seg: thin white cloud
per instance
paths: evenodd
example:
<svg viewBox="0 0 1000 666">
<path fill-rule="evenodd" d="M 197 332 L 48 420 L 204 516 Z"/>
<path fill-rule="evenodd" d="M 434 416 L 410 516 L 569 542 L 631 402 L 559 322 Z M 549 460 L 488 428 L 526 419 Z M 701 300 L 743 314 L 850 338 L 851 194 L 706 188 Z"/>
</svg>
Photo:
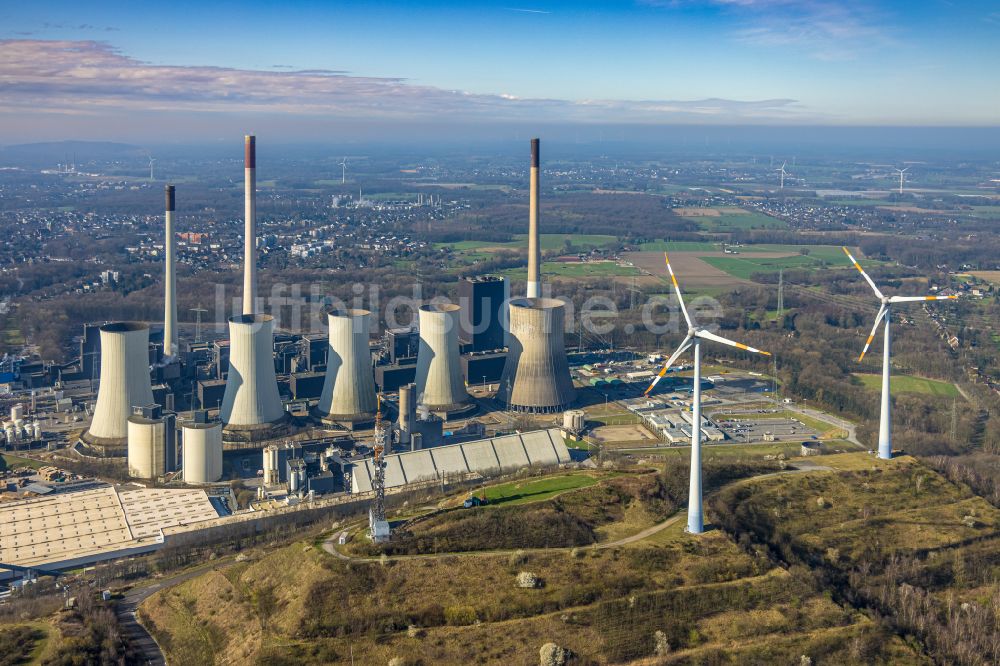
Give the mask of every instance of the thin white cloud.
<svg viewBox="0 0 1000 666">
<path fill-rule="evenodd" d="M 820 60 L 851 60 L 875 47 L 893 44 L 894 40 L 887 26 L 891 24 L 880 10 L 864 1 L 836 2 L 816 0 L 643 0 L 647 4 L 668 8 L 690 7 L 694 5 L 714 7 L 731 18 L 739 26 L 730 33 L 739 42 L 755 46 L 782 48 Z"/>
<path fill-rule="evenodd" d="M 518 97 L 508 94 L 479 94 L 414 84 L 399 78 L 353 76 L 343 72 L 323 70 L 266 71 L 205 66 L 192 67 L 148 64 L 129 57 L 100 41 L 0 40 L 0 112 L 108 115 L 121 112 L 174 111 L 209 113 L 270 113 L 377 120 L 382 119 L 500 121 L 667 123 L 675 122 L 812 121 L 818 119 L 791 99 L 743 100 L 714 99 L 694 100 L 568 100 Z"/>
</svg>

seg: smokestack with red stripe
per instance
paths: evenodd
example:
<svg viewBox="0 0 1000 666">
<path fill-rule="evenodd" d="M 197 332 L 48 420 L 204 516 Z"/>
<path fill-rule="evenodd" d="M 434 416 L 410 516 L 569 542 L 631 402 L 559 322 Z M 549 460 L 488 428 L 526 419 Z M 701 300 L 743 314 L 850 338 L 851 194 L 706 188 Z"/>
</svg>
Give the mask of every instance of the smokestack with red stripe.
<svg viewBox="0 0 1000 666">
<path fill-rule="evenodd" d="M 256 172 L 255 135 L 245 135 L 245 243 L 244 266 L 243 301 L 243 315 L 254 314 L 256 302 Z"/>
<path fill-rule="evenodd" d="M 539 218 L 539 139 L 534 137 L 531 141 L 531 158 L 530 181 L 528 255 L 528 271 L 526 297 L 531 298 L 541 297 L 540 267 Z"/>
<path fill-rule="evenodd" d="M 165 276 L 163 353 L 165 357 L 172 358 L 178 356 L 177 316 L 176 295 L 175 260 L 175 239 L 174 224 L 175 202 L 175 187 L 171 185 L 166 185 L 165 191 Z"/>
</svg>

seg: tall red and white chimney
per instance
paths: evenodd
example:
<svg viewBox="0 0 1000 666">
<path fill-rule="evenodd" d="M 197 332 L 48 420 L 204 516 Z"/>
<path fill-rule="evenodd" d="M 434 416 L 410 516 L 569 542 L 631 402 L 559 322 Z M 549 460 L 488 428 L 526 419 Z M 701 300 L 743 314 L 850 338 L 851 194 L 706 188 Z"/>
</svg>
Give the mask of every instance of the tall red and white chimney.
<svg viewBox="0 0 1000 666">
<path fill-rule="evenodd" d="M 531 141 L 531 158 L 529 204 L 528 270 L 526 297 L 531 298 L 541 297 L 540 267 L 539 213 L 539 139 L 534 137 Z"/>
<path fill-rule="evenodd" d="M 243 315 L 255 314 L 256 300 L 256 170 L 255 135 L 245 135 L 245 242 L 244 265 L 243 300 Z"/>
</svg>

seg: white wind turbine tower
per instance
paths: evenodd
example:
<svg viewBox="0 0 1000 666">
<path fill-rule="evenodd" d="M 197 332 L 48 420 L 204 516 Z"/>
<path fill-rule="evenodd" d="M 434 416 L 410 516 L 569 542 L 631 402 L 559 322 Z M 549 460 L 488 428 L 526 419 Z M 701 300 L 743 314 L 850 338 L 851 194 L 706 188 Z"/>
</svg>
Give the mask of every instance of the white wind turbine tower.
<svg viewBox="0 0 1000 666">
<path fill-rule="evenodd" d="M 787 162 L 783 162 L 782 167 L 778 170 L 780 173 L 780 189 L 783 190 L 786 173 L 785 168 Z"/>
<path fill-rule="evenodd" d="M 345 156 L 340 164 L 342 167 L 342 184 L 346 184 L 346 156 Z"/>
<path fill-rule="evenodd" d="M 862 268 L 846 247 L 842 249 L 880 300 L 881 304 L 872 329 L 859 358 L 859 362 L 863 359 L 877 332 L 879 325 L 884 317 L 884 338 L 880 418 L 878 449 L 878 458 L 892 459 L 890 378 L 891 374 L 890 327 L 890 311 L 893 304 L 900 303 L 955 299 L 956 295 L 944 296 L 885 296 L 878 288 L 872 279 Z"/>
<path fill-rule="evenodd" d="M 728 339 L 714 334 L 696 325 L 687 312 L 679 286 L 669 261 L 669 257 L 665 254 L 666 265 L 683 315 L 688 326 L 688 333 L 677 349 L 670 357 L 644 393 L 648 395 L 679 356 L 692 347 L 694 369 L 692 403 L 691 454 L 687 531 L 696 534 L 702 533 L 704 529 L 702 502 L 701 437 L 701 358 L 700 345 L 702 340 L 709 340 L 748 351 L 770 356 L 770 353 Z"/>
<path fill-rule="evenodd" d="M 150 177 L 149 177 L 151 181 L 154 180 L 154 164 L 156 160 L 151 155 L 149 158 Z"/>
<path fill-rule="evenodd" d="M 910 168 L 908 167 L 901 169 L 895 169 L 899 175 L 899 194 L 901 195 L 903 194 L 904 180 L 904 176 L 905 172 Z"/>
</svg>

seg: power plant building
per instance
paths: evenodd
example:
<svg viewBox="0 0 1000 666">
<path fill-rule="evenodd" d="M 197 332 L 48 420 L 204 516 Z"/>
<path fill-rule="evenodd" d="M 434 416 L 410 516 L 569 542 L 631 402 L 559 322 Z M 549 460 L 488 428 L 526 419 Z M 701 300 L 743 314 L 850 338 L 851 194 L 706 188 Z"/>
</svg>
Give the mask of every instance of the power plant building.
<svg viewBox="0 0 1000 666">
<path fill-rule="evenodd" d="M 543 468 L 571 462 L 571 457 L 558 428 L 550 429 L 412 451 L 385 456 L 385 487 L 390 488 L 428 481 L 435 481 L 475 474 L 486 477 L 495 476 L 528 467 Z M 351 490 L 355 493 L 371 491 L 375 472 L 371 458 L 356 463 L 351 473 Z"/>
<path fill-rule="evenodd" d="M 154 404 L 149 371 L 149 327 L 142 324 L 119 322 L 104 325 L 100 328 L 101 350 L 101 380 L 91 425 L 81 438 L 87 444 L 105 455 L 120 456 L 125 454 L 128 435 L 128 421 L 133 407 Z"/>
<path fill-rule="evenodd" d="M 491 276 L 478 276 L 463 279 L 459 282 L 458 295 L 462 311 L 460 318 L 460 341 L 468 347 L 468 351 L 477 352 L 493 351 L 504 348 L 507 344 L 505 329 L 505 305 L 510 296 L 507 282 L 503 277 Z"/>
<path fill-rule="evenodd" d="M 513 410 L 532 413 L 549 413 L 562 411 L 575 400 L 575 393 L 564 346 L 564 304 L 560 300 L 547 298 L 525 298 L 512 300 L 509 305 L 510 347 L 496 398 Z"/>
</svg>

